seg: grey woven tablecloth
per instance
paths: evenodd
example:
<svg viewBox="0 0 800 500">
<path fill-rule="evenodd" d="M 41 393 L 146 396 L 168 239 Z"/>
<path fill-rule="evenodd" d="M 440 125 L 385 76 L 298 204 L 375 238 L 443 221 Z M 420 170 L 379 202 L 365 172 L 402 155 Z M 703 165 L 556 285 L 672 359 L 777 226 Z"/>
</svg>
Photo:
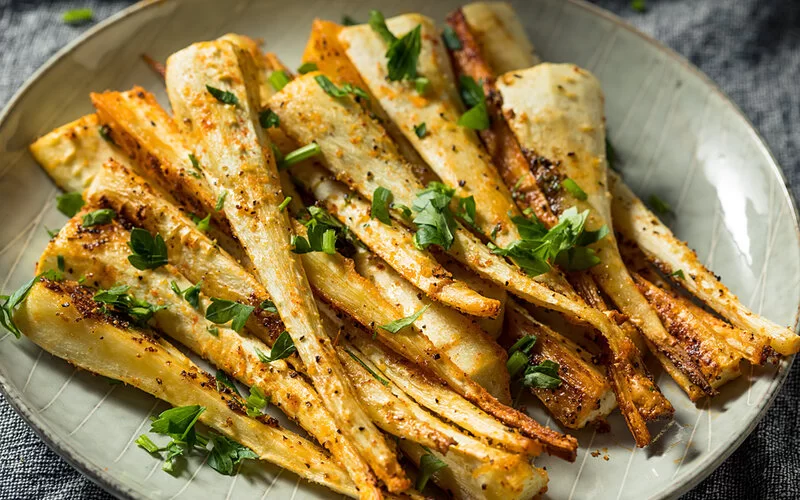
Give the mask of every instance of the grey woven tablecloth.
<svg viewBox="0 0 800 500">
<path fill-rule="evenodd" d="M 742 109 L 763 135 L 783 168 L 796 199 L 800 198 L 800 134 L 795 130 L 800 128 L 800 3 L 795 0 L 648 0 L 646 13 L 633 11 L 629 0 L 604 0 L 596 3 L 611 10 L 684 55 L 711 77 Z M 774 499 L 800 498 L 800 363 L 796 363 L 788 380 L 764 420 L 738 450 L 714 473 L 684 498 L 699 499 L 765 498 Z M 70 27 L 61 22 L 61 14 L 70 8 L 91 7 L 97 20 L 101 20 L 132 3 L 124 0 L 39 1 L 0 0 L 0 108 L 4 105 L 29 76 L 56 51 L 83 32 L 86 26 Z M 0 499 L 109 498 L 107 494 L 73 469 L 42 443 L 0 395 Z"/>
</svg>

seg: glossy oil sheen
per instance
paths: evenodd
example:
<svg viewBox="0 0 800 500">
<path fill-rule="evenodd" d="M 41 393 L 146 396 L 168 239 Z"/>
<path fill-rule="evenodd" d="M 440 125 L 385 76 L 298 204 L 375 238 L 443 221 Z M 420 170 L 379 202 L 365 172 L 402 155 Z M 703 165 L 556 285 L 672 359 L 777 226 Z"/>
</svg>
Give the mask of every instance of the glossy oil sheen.
<svg viewBox="0 0 800 500">
<path fill-rule="evenodd" d="M 760 138 L 739 112 L 702 74 L 671 52 L 594 7 L 560 0 L 517 1 L 517 11 L 544 60 L 576 63 L 593 71 L 601 79 L 607 98 L 608 132 L 620 158 L 618 165 L 631 187 L 644 199 L 655 193 L 672 206 L 676 215 L 667 221 L 746 304 L 780 324 L 795 324 L 800 296 L 800 253 L 796 215 L 779 170 Z M 142 52 L 161 60 L 189 43 L 235 32 L 262 39 L 291 66 L 297 66 L 313 17 L 339 20 L 343 14 L 366 20 L 370 8 L 381 8 L 387 16 L 400 13 L 395 3 L 383 0 L 279 2 L 261 1 L 172 0 L 136 6 L 99 26 L 65 50 L 35 76 L 6 109 L 0 128 L 0 289 L 11 290 L 28 278 L 48 238 L 44 228 L 57 228 L 65 222 L 52 203 L 58 190 L 25 150 L 35 137 L 91 111 L 88 92 L 142 85 L 166 102 L 161 82 L 138 58 Z M 167 406 L 130 387 L 112 385 L 55 359 L 28 341 L 0 335 L 0 382 L 9 399 L 40 435 L 64 457 L 118 496 L 138 498 L 328 498 L 330 494 L 268 464 L 246 464 L 238 477 L 221 476 L 194 459 L 182 475 L 175 479 L 160 470 L 160 463 L 131 442 L 149 427 L 149 415 Z M 744 439 L 771 402 L 787 373 L 788 361 L 778 367 L 744 370 L 744 376 L 725 387 L 712 403 L 692 404 L 669 378 L 655 373 L 664 391 L 676 408 L 675 421 L 652 430 L 659 436 L 651 448 L 637 450 L 619 415 L 612 416 L 610 433 L 577 432 L 581 445 L 575 465 L 544 457 L 536 462 L 550 473 L 549 498 L 661 498 L 677 496 L 711 472 Z M 406 0 L 401 11 L 419 11 L 441 21 L 459 2 Z M 544 422 L 554 425 L 531 401 L 530 410 Z"/>
</svg>

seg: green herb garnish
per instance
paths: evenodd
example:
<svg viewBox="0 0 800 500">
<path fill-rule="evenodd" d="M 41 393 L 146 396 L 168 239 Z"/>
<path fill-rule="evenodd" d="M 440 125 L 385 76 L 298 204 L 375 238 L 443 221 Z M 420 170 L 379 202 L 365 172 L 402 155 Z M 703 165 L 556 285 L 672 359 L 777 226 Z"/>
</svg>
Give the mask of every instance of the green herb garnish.
<svg viewBox="0 0 800 500">
<path fill-rule="evenodd" d="M 363 361 L 349 349 L 345 347 L 345 350 L 349 356 L 353 359 L 367 371 L 371 375 L 384 386 L 389 386 L 389 381 L 379 375 Z"/>
<path fill-rule="evenodd" d="M 67 24 L 74 25 L 85 23 L 92 21 L 94 16 L 92 9 L 88 8 L 80 8 L 76 9 L 72 9 L 65 12 L 62 17 L 63 22 Z"/>
<path fill-rule="evenodd" d="M 207 462 L 209 466 L 221 474 L 226 475 L 233 475 L 235 468 L 242 460 L 249 459 L 259 459 L 258 455 L 248 448 L 224 436 L 211 432 L 210 435 L 210 441 L 213 446 L 208 456 Z"/>
<path fill-rule="evenodd" d="M 425 77 L 417 77 L 414 82 L 415 82 L 415 89 L 418 94 L 422 95 L 426 94 L 430 86 L 430 80 Z"/>
<path fill-rule="evenodd" d="M 292 251 L 298 254 L 313 252 L 323 252 L 331 255 L 335 253 L 337 248 L 338 235 L 348 236 L 349 233 L 344 225 L 334 218 L 326 211 L 319 207 L 312 206 L 308 208 L 309 216 L 308 220 L 303 222 L 307 229 L 307 237 L 297 236 L 293 236 L 291 242 L 294 247 Z"/>
<path fill-rule="evenodd" d="M 218 392 L 222 392 L 222 388 L 226 387 L 235 393 L 236 395 L 241 396 L 240 392 L 236 386 L 230 378 L 225 372 L 221 370 L 217 370 L 215 375 L 216 385 Z"/>
<path fill-rule="evenodd" d="M 106 290 L 100 290 L 93 296 L 93 300 L 102 305 L 100 309 L 102 313 L 107 314 L 111 310 L 129 316 L 136 323 L 141 326 L 145 326 L 152 317 L 155 312 L 166 309 L 167 305 L 156 306 L 144 300 L 139 300 L 128 293 L 130 287 L 126 285 L 118 285 Z"/>
<path fill-rule="evenodd" d="M 426 305 L 416 312 L 409 316 L 398 319 L 384 325 L 379 325 L 379 329 L 380 328 L 387 331 L 391 333 L 396 333 L 408 326 L 409 326 L 419 319 L 430 306 L 430 304 Z"/>
<path fill-rule="evenodd" d="M 83 216 L 82 223 L 82 227 L 91 227 L 97 225 L 109 224 L 116 216 L 116 212 L 111 209 L 105 208 L 93 211 Z"/>
<path fill-rule="evenodd" d="M 259 122 L 262 128 L 269 128 L 273 127 L 278 128 L 280 124 L 279 116 L 270 109 L 263 110 L 259 114 Z"/>
<path fill-rule="evenodd" d="M 215 211 L 219 212 L 223 209 L 226 197 L 227 197 L 228 191 L 223 191 L 219 196 L 216 202 L 215 207 Z"/>
<path fill-rule="evenodd" d="M 128 257 L 129 262 L 137 269 L 142 270 L 155 269 L 168 263 L 166 244 L 159 233 L 154 238 L 147 230 L 139 228 L 133 228 L 131 232 L 130 239 L 128 246 L 132 250 L 133 254 Z"/>
<path fill-rule="evenodd" d="M 391 191 L 383 187 L 379 187 L 374 190 L 371 208 L 371 217 L 376 219 L 387 225 L 391 226 L 391 218 L 389 214 L 389 209 L 393 199 L 393 195 Z"/>
<path fill-rule="evenodd" d="M 461 42 L 459 38 L 454 29 L 450 26 L 446 26 L 443 31 L 442 36 L 444 42 L 448 49 L 455 51 L 461 50 L 463 47 Z"/>
<path fill-rule="evenodd" d="M 175 294 L 185 299 L 193 308 L 197 309 L 200 304 L 200 299 L 199 295 L 202 287 L 202 280 L 196 284 L 188 287 L 184 290 L 180 290 L 178 285 L 174 280 L 170 282 L 170 287 Z"/>
<path fill-rule="evenodd" d="M 279 91 L 283 89 L 290 81 L 290 79 L 286 72 L 282 70 L 276 70 L 271 73 L 268 79 L 269 82 L 275 91 Z"/>
<path fill-rule="evenodd" d="M 421 456 L 419 464 L 419 473 L 415 485 L 416 490 L 421 492 L 425 487 L 431 476 L 438 471 L 448 466 L 447 464 L 435 456 L 429 448 L 423 446 L 423 449 L 427 452 Z"/>
<path fill-rule="evenodd" d="M 588 197 L 585 191 L 573 180 L 569 178 L 562 179 L 561 185 L 571 194 L 578 200 L 585 201 Z"/>
<path fill-rule="evenodd" d="M 299 163 L 320 154 L 321 150 L 320 146 L 316 142 L 312 142 L 287 154 L 278 162 L 278 169 L 281 170 L 288 168 L 295 164 Z"/>
<path fill-rule="evenodd" d="M 77 214 L 84 205 L 85 203 L 80 192 L 71 192 L 60 195 L 56 197 L 56 205 L 58 210 L 65 215 L 70 218 Z"/>
<path fill-rule="evenodd" d="M 250 393 L 245 402 L 246 412 L 249 417 L 258 417 L 263 415 L 263 409 L 270 403 L 270 397 L 264 395 L 264 393 L 256 386 L 252 386 L 250 389 Z"/>
<path fill-rule="evenodd" d="M 4 301 L 0 306 L 0 324 L 17 337 L 15 338 L 20 338 L 21 332 L 15 324 L 13 320 L 14 311 L 25 299 L 36 281 L 41 276 L 36 276 L 26 282 L 18 289 L 9 296 L 4 295 L 0 295 L 0 300 Z"/>
<path fill-rule="evenodd" d="M 427 134 L 427 127 L 425 122 L 419 124 L 414 126 L 414 131 L 418 138 L 422 138 L 426 136 Z"/>
<path fill-rule="evenodd" d="M 196 225 L 196 227 L 199 231 L 204 232 L 208 230 L 210 226 L 211 216 L 209 212 L 205 217 L 201 219 L 201 218 L 191 213 L 191 219 Z"/>
<path fill-rule="evenodd" d="M 283 201 L 278 205 L 278 210 L 279 212 L 283 212 L 284 210 L 289 204 L 292 200 L 292 196 L 287 196 L 289 197 L 285 197 Z"/>
<path fill-rule="evenodd" d="M 256 348 L 256 353 L 262 363 L 269 363 L 289 357 L 296 352 L 296 348 L 291 337 L 287 331 L 283 331 L 278 337 L 272 347 L 268 356 L 260 350 Z"/>
<path fill-rule="evenodd" d="M 670 274 L 670 277 L 677 277 L 677 278 L 685 280 L 686 279 L 685 276 L 684 272 L 682 269 L 678 269 Z"/>
<path fill-rule="evenodd" d="M 350 16 L 345 14 L 342 18 L 342 20 L 341 24 L 344 26 L 351 26 L 360 24 L 362 24 Z"/>
<path fill-rule="evenodd" d="M 414 243 L 419 248 L 424 249 L 433 244 L 440 246 L 445 249 L 449 249 L 454 240 L 454 235 L 457 225 L 449 206 L 455 191 L 439 182 L 431 182 L 425 189 L 418 194 L 412 206 L 417 215 L 413 221 L 417 226 L 417 231 L 414 236 Z"/>
<path fill-rule="evenodd" d="M 216 99 L 221 103 L 231 105 L 238 105 L 239 103 L 238 99 L 236 95 L 229 91 L 225 91 L 211 86 L 206 84 L 207 91 Z"/>
<path fill-rule="evenodd" d="M 360 98 L 369 99 L 369 95 L 362 89 L 349 83 L 343 83 L 341 88 L 336 86 L 326 75 L 316 75 L 314 78 L 321 88 L 329 95 L 336 98 L 340 98 L 350 94 Z"/>
<path fill-rule="evenodd" d="M 463 75 L 460 78 L 460 91 L 463 102 L 468 109 L 459 119 L 457 124 L 474 130 L 485 130 L 489 128 L 490 124 L 488 109 L 482 87 L 471 77 Z"/>
<path fill-rule="evenodd" d="M 278 312 L 277 308 L 272 300 L 264 300 L 259 306 L 259 308 L 266 312 L 274 313 L 277 314 Z"/>
<path fill-rule="evenodd" d="M 316 63 L 312 62 L 306 62 L 301 65 L 297 70 L 299 74 L 305 74 L 313 71 L 317 71 L 318 67 Z"/>
<path fill-rule="evenodd" d="M 387 80 L 392 81 L 399 81 L 405 79 L 413 80 L 417 78 L 417 63 L 421 49 L 421 26 L 416 27 L 401 38 L 397 38 L 391 33 L 386 25 L 384 15 L 374 9 L 370 14 L 369 24 L 375 32 L 379 34 L 388 45 L 385 55 L 387 59 Z"/>
<path fill-rule="evenodd" d="M 672 212 L 671 206 L 656 195 L 654 194 L 649 197 L 648 202 L 650 206 L 656 213 L 660 215 L 664 215 Z"/>
<path fill-rule="evenodd" d="M 216 298 L 211 298 L 211 303 L 206 311 L 205 318 L 213 323 L 220 325 L 231 321 L 230 328 L 239 333 L 244 327 L 255 307 L 232 301 Z"/>
</svg>

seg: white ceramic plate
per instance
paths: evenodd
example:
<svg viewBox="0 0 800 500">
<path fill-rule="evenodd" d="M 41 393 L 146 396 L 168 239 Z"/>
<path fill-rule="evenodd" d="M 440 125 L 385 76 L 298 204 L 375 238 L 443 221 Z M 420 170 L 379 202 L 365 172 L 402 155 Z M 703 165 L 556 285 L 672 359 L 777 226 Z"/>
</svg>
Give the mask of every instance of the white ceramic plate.
<svg viewBox="0 0 800 500">
<path fill-rule="evenodd" d="M 750 124 L 708 79 L 675 54 L 599 9 L 580 3 L 540 0 L 516 2 L 520 18 L 544 60 L 573 62 L 594 71 L 606 91 L 608 126 L 626 180 L 644 198 L 655 192 L 675 209 L 672 226 L 750 307 L 779 323 L 795 325 L 800 295 L 800 253 L 796 211 L 777 165 Z M 0 124 L 0 290 L 14 289 L 28 277 L 47 240 L 45 228 L 59 228 L 65 220 L 54 208 L 55 187 L 26 151 L 27 145 L 39 135 L 91 111 L 88 92 L 143 85 L 165 101 L 161 83 L 138 57 L 145 52 L 160 60 L 189 43 L 235 32 L 261 38 L 290 65 L 297 64 L 314 16 L 337 20 L 345 13 L 364 20 L 370 8 L 382 9 L 387 15 L 400 13 L 394 1 L 325 1 L 173 0 L 137 5 L 103 23 L 60 52 L 33 77 L 4 111 Z M 0 383 L 8 399 L 51 447 L 105 488 L 124 498 L 323 498 L 331 495 L 269 465 L 247 464 L 238 477 L 223 477 L 196 461 L 177 479 L 160 471 L 160 463 L 131 442 L 148 427 L 148 416 L 167 407 L 131 387 L 111 385 L 46 354 L 27 340 L 0 334 Z M 704 478 L 742 442 L 767 409 L 789 370 L 787 361 L 779 367 L 749 369 L 710 403 L 692 404 L 667 376 L 658 376 L 663 390 L 676 407 L 675 422 L 664 427 L 654 446 L 637 450 L 620 417 L 613 416 L 610 433 L 577 432 L 581 445 L 575 465 L 546 457 L 537 461 L 550 472 L 549 498 L 660 498 L 677 496 Z M 406 0 L 401 11 L 419 11 L 441 21 L 460 1 Z M 541 420 L 555 425 L 531 403 Z"/>
</svg>

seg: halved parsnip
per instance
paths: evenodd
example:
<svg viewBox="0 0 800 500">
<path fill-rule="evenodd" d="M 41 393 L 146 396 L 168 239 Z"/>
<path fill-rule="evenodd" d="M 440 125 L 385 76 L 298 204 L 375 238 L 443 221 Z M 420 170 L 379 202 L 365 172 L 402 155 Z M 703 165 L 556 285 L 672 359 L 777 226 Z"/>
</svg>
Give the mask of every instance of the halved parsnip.
<svg viewBox="0 0 800 500">
<path fill-rule="evenodd" d="M 604 97 L 598 81 L 591 73 L 574 65 L 543 63 L 528 69 L 506 73 L 497 79 L 497 88 L 503 98 L 503 111 L 541 185 L 546 184 L 545 194 L 557 210 L 575 206 L 579 211 L 590 209 L 587 230 L 596 230 L 603 225 L 611 226 L 611 219 L 605 151 Z M 686 383 L 686 379 L 710 396 L 716 392 L 698 364 L 675 337 L 669 333 L 629 275 L 620 256 L 615 236 L 611 233 L 592 245 L 602 261 L 589 269 L 600 286 L 622 312 L 626 314 L 660 355 L 659 360 L 667 359 L 687 377 L 676 380 L 688 394 L 695 389 Z M 571 179 L 584 193 L 580 196 L 561 186 L 565 179 Z"/>
<path fill-rule="evenodd" d="M 264 343 L 246 333 L 237 333 L 224 326 L 216 326 L 204 318 L 203 310 L 209 305 L 208 297 L 201 295 L 198 309 L 191 306 L 188 301 L 174 292 L 172 282 L 182 291 L 193 285 L 171 265 L 141 272 L 128 263 L 130 232 L 117 222 L 92 227 L 91 231 L 83 230 L 80 222 L 82 215 L 91 209 L 87 207 L 83 212 L 69 221 L 43 253 L 37 266 L 37 272 L 56 268 L 59 256 L 66 263 L 64 272 L 67 279 L 77 280 L 81 277 L 96 287 L 106 289 L 119 285 L 129 286 L 128 293 L 140 300 L 168 308 L 155 312 L 152 321 L 155 327 L 247 386 L 256 386 L 270 397 L 270 403 L 276 406 L 303 428 L 331 453 L 347 470 L 363 498 L 380 498 L 381 493 L 368 465 L 347 440 L 343 439 L 316 391 L 282 359 L 267 364 L 259 360 L 258 351 L 270 355 L 270 348 Z"/>
<path fill-rule="evenodd" d="M 391 492 L 408 490 L 410 483 L 384 438 L 363 410 L 325 333 L 299 256 L 291 252 L 289 241 L 292 232 L 287 215 L 278 208 L 284 199 L 270 142 L 259 125 L 258 112 L 260 105 L 257 70 L 250 54 L 227 40 L 194 44 L 170 56 L 167 62 L 167 89 L 176 118 L 195 141 L 205 177 L 216 197 L 227 195 L 225 213 L 237 238 L 252 262 L 256 274 L 269 293 L 306 367 L 306 371 L 343 434 L 352 442 Z"/>
<path fill-rule="evenodd" d="M 386 43 L 368 24 L 344 28 L 339 36 L 347 55 L 382 107 L 431 168 L 446 184 L 457 189 L 457 196 L 474 196 L 477 206 L 476 225 L 484 235 L 491 235 L 502 247 L 518 239 L 519 235 L 509 215 L 518 215 L 507 189 L 472 130 L 456 124 L 463 111 L 447 55 L 432 19 L 416 14 L 406 14 L 386 20 L 388 28 L 399 38 L 419 25 L 421 29 L 421 49 L 417 63 L 417 73 L 429 79 L 430 84 L 423 96 L 418 93 L 413 82 L 407 81 L 391 82 L 387 77 Z M 421 138 L 415 133 L 415 125 L 426 124 L 427 133 Z"/>
<path fill-rule="evenodd" d="M 518 69 L 531 67 L 541 62 L 528 38 L 522 25 L 518 14 L 508 2 L 475 2 L 464 5 L 461 10 L 492 70 L 495 75 Z"/>
<path fill-rule="evenodd" d="M 508 387 L 509 380 L 505 366 L 507 359 L 506 352 L 472 320 L 454 310 L 421 296 L 413 286 L 394 271 L 383 260 L 367 251 L 358 249 L 354 257 L 355 267 L 358 273 L 370 280 L 385 298 L 399 307 L 403 315 L 410 316 L 424 307 L 428 307 L 424 315 L 414 323 L 431 341 L 438 348 L 472 379 L 483 387 L 504 404 L 510 404 L 511 400 Z"/>
<path fill-rule="evenodd" d="M 371 217 L 371 208 L 368 202 L 342 184 L 330 178 L 330 173 L 319 166 L 308 162 L 291 168 L 292 175 L 323 204 L 326 209 L 350 229 L 356 237 L 418 288 L 434 299 L 465 313 L 482 317 L 494 317 L 499 313 L 500 305 L 498 301 L 484 297 L 473 290 L 463 282 L 454 279 L 449 271 L 439 264 L 429 251 L 418 249 L 413 242 L 413 235 L 404 227 L 395 224 L 391 226 Z"/>
<path fill-rule="evenodd" d="M 628 240 L 635 242 L 651 262 L 663 272 L 668 275 L 680 270 L 685 277 L 679 284 L 735 326 L 752 334 L 756 343 L 763 337 L 767 337 L 773 349 L 783 355 L 790 355 L 800 351 L 800 337 L 790 328 L 778 325 L 748 309 L 718 278 L 701 263 L 696 254 L 686 243 L 677 238 L 667 226 L 663 224 L 621 180 L 615 173 L 609 172 L 612 212 L 616 229 Z"/>
<path fill-rule="evenodd" d="M 245 416 L 243 401 L 234 395 L 216 391 L 214 378 L 201 370 L 179 351 L 161 339 L 97 312 L 91 291 L 72 282 L 41 281 L 34 284 L 26 300 L 15 313 L 14 320 L 27 337 L 48 352 L 88 371 L 124 382 L 177 406 L 198 405 L 206 407 L 198 419 L 213 429 L 251 449 L 262 459 L 278 465 L 295 473 L 306 480 L 323 485 L 339 493 L 357 498 L 359 493 L 345 471 L 314 444 L 295 434 L 278 427 L 276 422 L 259 420 Z"/>
<path fill-rule="evenodd" d="M 520 306 L 513 301 L 509 301 L 506 319 L 506 333 L 512 342 L 526 336 L 535 336 L 536 340 L 530 355 L 531 363 L 536 364 L 549 360 L 559 364 L 559 373 L 562 383 L 557 389 L 530 388 L 532 392 L 561 424 L 569 428 L 578 429 L 591 423 L 603 421 L 616 406 L 614 394 L 604 372 L 590 361 L 590 357 L 576 344 L 535 320 Z"/>
<path fill-rule="evenodd" d="M 315 292 L 327 302 L 344 311 L 359 323 L 371 330 L 385 344 L 415 363 L 426 368 L 445 382 L 457 393 L 491 415 L 508 425 L 519 429 L 524 435 L 540 441 L 549 453 L 571 461 L 575 458 L 577 442 L 572 436 L 564 435 L 542 426 L 527 415 L 502 404 L 482 387 L 472 380 L 445 355 L 432 344 L 430 340 L 413 325 L 405 327 L 395 333 L 391 333 L 379 325 L 386 325 L 403 317 L 398 308 L 389 303 L 371 283 L 355 271 L 352 263 L 339 254 L 329 255 L 319 252 L 303 253 L 303 264 L 308 269 Z M 305 235 L 305 227 L 295 222 L 295 232 L 299 235 Z"/>
<path fill-rule="evenodd" d="M 83 192 L 91 183 L 99 168 L 109 157 L 132 169 L 132 164 L 121 151 L 101 136 L 100 131 L 101 124 L 96 114 L 90 114 L 59 127 L 39 138 L 28 147 L 36 160 L 50 176 L 59 188 L 67 192 Z"/>
</svg>

